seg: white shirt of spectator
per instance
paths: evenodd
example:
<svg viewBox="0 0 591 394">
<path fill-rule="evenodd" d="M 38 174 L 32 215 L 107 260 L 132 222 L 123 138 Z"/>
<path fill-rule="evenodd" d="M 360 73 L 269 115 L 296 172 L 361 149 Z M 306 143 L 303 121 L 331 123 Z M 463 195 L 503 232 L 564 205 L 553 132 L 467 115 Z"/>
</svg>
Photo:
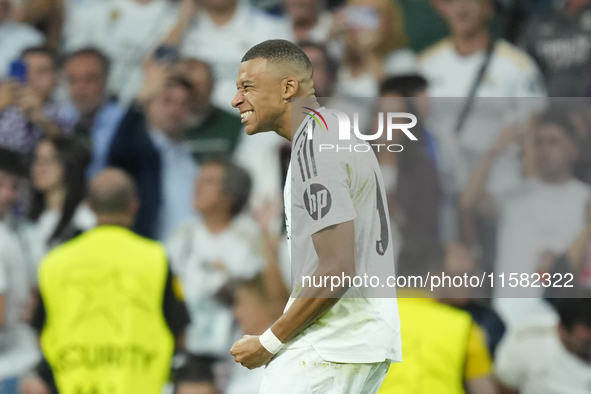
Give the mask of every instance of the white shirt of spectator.
<svg viewBox="0 0 591 394">
<path fill-rule="evenodd" d="M 31 284 L 28 267 L 20 240 L 16 234 L 5 221 L 0 220 L 0 294 L 5 298 L 4 315 L 4 322 L 0 330 L 0 376 L 0 380 L 8 377 L 17 376 L 25 372 L 36 363 L 39 357 L 35 337 L 23 319 L 31 294 Z"/>
<path fill-rule="evenodd" d="M 591 188 L 585 184 L 574 179 L 562 184 L 552 185 L 537 179 L 527 181 L 523 186 L 511 192 L 496 198 L 500 211 L 500 219 L 498 231 L 496 270 L 497 274 L 504 272 L 507 282 L 509 273 L 538 273 L 541 253 L 549 251 L 557 255 L 564 253 L 576 238 L 584 226 L 588 204 L 591 196 Z M 540 299 L 501 298 L 494 300 L 496 309 L 509 327 L 522 325 L 539 314 L 549 314 L 552 310 Z M 496 297 L 501 296 L 499 287 L 495 287 Z"/>
<path fill-rule="evenodd" d="M 495 97 L 500 99 L 475 99 L 460 134 L 456 133 L 456 126 L 467 97 L 486 57 L 484 50 L 465 56 L 460 55 L 456 50 L 451 39 L 446 39 L 423 52 L 419 58 L 420 67 L 429 84 L 428 90 L 431 97 L 451 98 L 458 97 L 458 99 L 437 100 L 433 102 L 431 114 L 434 132 L 442 151 L 442 157 L 456 154 L 451 146 L 456 145 L 469 171 L 463 172 L 458 169 L 449 171 L 460 171 L 453 183 L 459 188 L 463 187 L 470 170 L 476 166 L 484 153 L 488 151 L 502 129 L 510 124 L 526 121 L 532 114 L 541 110 L 546 103 L 546 99 L 536 99 L 546 95 L 541 74 L 532 59 L 523 51 L 503 40 L 496 41 L 494 51 L 482 80 L 476 92 L 476 97 Z M 520 172 L 520 162 L 515 158 L 516 151 L 499 161 L 507 164 L 500 168 L 493 168 L 492 187 L 502 191 L 516 185 L 516 177 Z"/>
<path fill-rule="evenodd" d="M 38 31 L 30 26 L 22 23 L 18 23 L 8 20 L 0 22 L 0 78 L 7 76 L 9 72 L 9 66 L 12 61 L 19 58 L 22 51 L 30 47 L 38 46 L 44 43 L 45 39 L 43 35 Z"/>
<path fill-rule="evenodd" d="M 469 157 L 470 164 L 475 165 L 474 161 L 492 145 L 501 128 L 508 123 L 507 115 L 511 114 L 511 121 L 518 121 L 530 115 L 533 111 L 538 110 L 545 104 L 545 100 L 509 99 L 542 97 L 546 95 L 541 75 L 536 65 L 527 54 L 504 40 L 500 40 L 495 43 L 493 55 L 476 93 L 476 97 L 498 97 L 504 100 L 475 100 L 459 138 L 460 147 L 473 153 L 477 158 Z M 429 84 L 428 90 L 431 97 L 467 97 L 485 58 L 485 51 L 479 51 L 469 55 L 463 56 L 458 53 L 450 39 L 445 39 L 424 52 L 419 57 L 420 67 Z M 466 99 L 438 100 L 433 109 L 438 125 L 436 132 L 454 133 L 460 113 L 464 106 Z M 489 126 L 490 130 L 483 130 L 483 121 Z M 516 107 L 525 107 L 517 112 Z M 438 108 L 445 104 L 445 108 Z"/>
<path fill-rule="evenodd" d="M 591 389 L 591 364 L 582 360 L 567 350 L 559 339 L 556 322 L 547 322 L 525 327 L 510 334 L 499 345 L 495 361 L 495 374 L 502 384 L 517 390 L 522 394 L 554 394 L 558 393 L 581 394 L 588 394 Z"/>
<path fill-rule="evenodd" d="M 195 18 L 191 26 L 186 33 L 181 48 L 181 54 L 185 57 L 198 58 L 210 64 L 216 80 L 212 100 L 215 105 L 236 115 L 236 109 L 232 108 L 231 102 L 236 92 L 236 78 L 242 57 L 252 46 L 269 39 L 293 39 L 289 23 L 283 19 L 271 16 L 240 1 L 234 16 L 229 22 L 222 26 L 217 26 L 206 12 L 200 12 Z"/>
<path fill-rule="evenodd" d="M 546 95 L 540 72 L 534 62 L 526 53 L 504 40 L 498 40 L 495 45 L 495 49 L 482 81 L 476 93 L 476 97 L 538 97 Z M 468 95 L 469 91 L 484 60 L 485 54 L 484 50 L 465 56 L 459 54 L 456 50 L 452 40 L 448 38 L 443 40 L 424 51 L 419 58 L 421 69 L 429 83 L 429 95 L 433 97 L 464 97 Z"/>
<path fill-rule="evenodd" d="M 211 234 L 202 220 L 196 219 L 190 223 L 182 226 L 172 234 L 166 244 L 172 269 L 182 281 L 185 292 L 185 300 L 193 323 L 187 328 L 186 348 L 191 354 L 215 356 L 224 359 L 228 357 L 228 350 L 231 346 L 237 328 L 232 310 L 216 299 L 215 295 L 229 279 L 251 279 L 263 269 L 264 263 L 260 250 L 260 233 L 256 231 L 257 225 L 249 217 L 241 216 L 232 223 L 231 227 L 219 234 Z"/>
<path fill-rule="evenodd" d="M 362 153 L 342 151 L 338 152 L 319 152 L 319 144 L 343 144 L 338 139 L 338 125 L 335 115 L 324 113 L 330 131 L 316 131 L 311 145 L 307 139 L 307 120 L 302 123 L 293 139 L 292 163 L 289 170 L 284 194 L 288 243 L 292 267 L 292 294 L 285 310 L 289 309 L 302 289 L 302 276 L 313 274 L 318 265 L 318 257 L 312 241 L 313 234 L 327 227 L 353 220 L 355 232 L 355 270 L 357 275 L 370 275 L 374 267 L 389 267 L 390 274 L 394 275 L 394 257 L 387 206 L 384 206 L 384 217 L 380 217 L 377 206 L 377 193 L 381 193 L 382 201 L 386 201 L 383 181 L 378 163 L 373 151 Z M 330 311 L 305 330 L 292 343 L 286 344 L 287 348 L 311 345 L 324 361 L 347 363 L 374 363 L 386 360 L 401 361 L 400 323 L 394 289 L 390 298 L 373 298 L 367 296 L 366 289 L 352 287 L 347 294 L 332 307 Z M 380 226 L 384 219 L 388 225 L 388 244 L 382 256 L 376 252 L 376 242 L 380 237 Z M 331 197 L 331 202 L 321 210 L 319 202 L 314 211 L 309 212 L 305 205 L 313 206 L 304 199 L 314 193 L 315 199 Z M 301 165 L 295 158 L 301 157 Z"/>
<path fill-rule="evenodd" d="M 143 80 L 143 73 L 141 64 L 153 51 L 160 44 L 175 22 L 179 10 L 171 1 L 163 0 L 152 0 L 144 5 L 132 0 L 108 0 L 97 2 L 77 4 L 73 4 L 71 13 L 65 27 L 65 51 L 70 52 L 89 46 L 95 46 L 109 56 L 112 62 L 108 85 L 110 91 L 117 94 L 122 105 L 128 104 L 136 96 Z"/>
</svg>

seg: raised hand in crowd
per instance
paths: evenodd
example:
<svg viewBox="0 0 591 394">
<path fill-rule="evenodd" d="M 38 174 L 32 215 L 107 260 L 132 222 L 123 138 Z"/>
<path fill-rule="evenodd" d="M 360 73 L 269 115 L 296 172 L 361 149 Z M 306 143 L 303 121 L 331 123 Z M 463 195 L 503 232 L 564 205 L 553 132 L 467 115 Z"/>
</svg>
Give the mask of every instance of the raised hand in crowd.
<svg viewBox="0 0 591 394">
<path fill-rule="evenodd" d="M 165 39 L 162 43 L 164 45 L 179 46 L 186 32 L 194 17 L 199 10 L 199 7 L 196 0 L 181 0 L 177 21 Z"/>
<path fill-rule="evenodd" d="M 172 65 L 165 63 L 158 63 L 152 56 L 145 61 L 143 66 L 144 72 L 144 78 L 143 83 L 137 96 L 137 102 L 142 105 L 144 105 L 164 90 L 168 81 L 173 75 Z"/>
</svg>

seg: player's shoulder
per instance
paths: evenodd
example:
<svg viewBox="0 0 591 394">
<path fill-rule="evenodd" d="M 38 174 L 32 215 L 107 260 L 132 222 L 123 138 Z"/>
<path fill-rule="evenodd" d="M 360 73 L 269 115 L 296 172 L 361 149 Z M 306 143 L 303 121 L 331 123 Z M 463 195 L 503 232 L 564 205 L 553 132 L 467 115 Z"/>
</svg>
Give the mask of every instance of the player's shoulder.
<svg viewBox="0 0 591 394">
<path fill-rule="evenodd" d="M 535 64 L 531 57 L 526 52 L 514 45 L 502 39 L 497 41 L 495 49 L 495 55 L 502 61 L 505 66 L 524 73 L 534 72 L 536 68 Z"/>
<path fill-rule="evenodd" d="M 443 55 L 452 48 L 452 39 L 448 37 L 443 39 L 428 47 L 418 54 L 418 58 L 419 64 L 423 65 L 437 60 L 441 56 Z"/>
</svg>

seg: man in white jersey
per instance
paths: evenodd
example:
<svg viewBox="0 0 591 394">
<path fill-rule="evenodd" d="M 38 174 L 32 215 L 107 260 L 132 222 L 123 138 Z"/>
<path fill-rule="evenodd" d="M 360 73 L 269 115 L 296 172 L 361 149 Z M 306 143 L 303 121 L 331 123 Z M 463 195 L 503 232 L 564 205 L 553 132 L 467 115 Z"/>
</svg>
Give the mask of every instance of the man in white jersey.
<svg viewBox="0 0 591 394">
<path fill-rule="evenodd" d="M 394 273 L 394 256 L 382 177 L 375 157 L 371 151 L 363 153 L 319 151 L 320 144 L 337 144 L 339 125 L 332 111 L 320 107 L 315 99 L 311 63 L 301 49 L 285 40 L 268 40 L 251 48 L 242 59 L 237 80 L 238 91 L 232 103 L 240 112 L 246 133 L 250 135 L 273 130 L 293 143 L 292 159 L 295 165 L 289 171 L 285 194 L 288 238 L 291 251 L 293 292 L 283 315 L 261 336 L 245 336 L 234 344 L 231 351 L 236 361 L 248 368 L 266 367 L 260 393 L 323 393 L 356 394 L 377 392 L 391 362 L 401 361 L 401 345 L 397 304 L 395 297 L 371 298 L 370 289 L 353 287 L 345 281 L 338 286 L 306 287 L 302 285 L 302 276 L 362 276 L 372 270 Z M 317 126 L 313 139 L 308 139 L 309 128 L 306 116 L 301 114 L 296 99 L 318 112 L 325 120 L 327 128 L 321 132 Z"/>
</svg>

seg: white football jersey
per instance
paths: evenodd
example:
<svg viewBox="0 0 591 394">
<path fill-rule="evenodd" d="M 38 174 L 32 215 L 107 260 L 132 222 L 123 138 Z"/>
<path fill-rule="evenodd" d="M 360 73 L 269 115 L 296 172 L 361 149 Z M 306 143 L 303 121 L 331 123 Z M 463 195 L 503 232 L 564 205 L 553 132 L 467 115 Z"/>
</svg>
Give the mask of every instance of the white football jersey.
<svg viewBox="0 0 591 394">
<path fill-rule="evenodd" d="M 302 276 L 312 275 L 318 266 L 318 258 L 312 240 L 313 234 L 327 227 L 353 220 L 355 236 L 355 276 L 380 275 L 380 283 L 377 288 L 352 287 L 339 302 L 288 345 L 292 348 L 311 344 L 324 360 L 333 362 L 354 363 L 372 363 L 386 360 L 401 361 L 400 325 L 394 288 L 382 287 L 388 275 L 394 275 L 394 256 L 389 219 L 382 177 L 375 154 L 367 143 L 354 137 L 349 141 L 338 141 L 338 123 L 335 116 L 320 108 L 328 127 L 323 130 L 316 126 L 312 140 L 308 139 L 307 120 L 303 122 L 292 139 L 292 160 L 284 192 L 288 238 L 292 268 L 292 295 L 285 310 L 290 307 L 302 288 Z M 368 150 L 363 153 L 353 151 L 320 149 L 321 145 L 357 146 L 359 150 Z"/>
</svg>

